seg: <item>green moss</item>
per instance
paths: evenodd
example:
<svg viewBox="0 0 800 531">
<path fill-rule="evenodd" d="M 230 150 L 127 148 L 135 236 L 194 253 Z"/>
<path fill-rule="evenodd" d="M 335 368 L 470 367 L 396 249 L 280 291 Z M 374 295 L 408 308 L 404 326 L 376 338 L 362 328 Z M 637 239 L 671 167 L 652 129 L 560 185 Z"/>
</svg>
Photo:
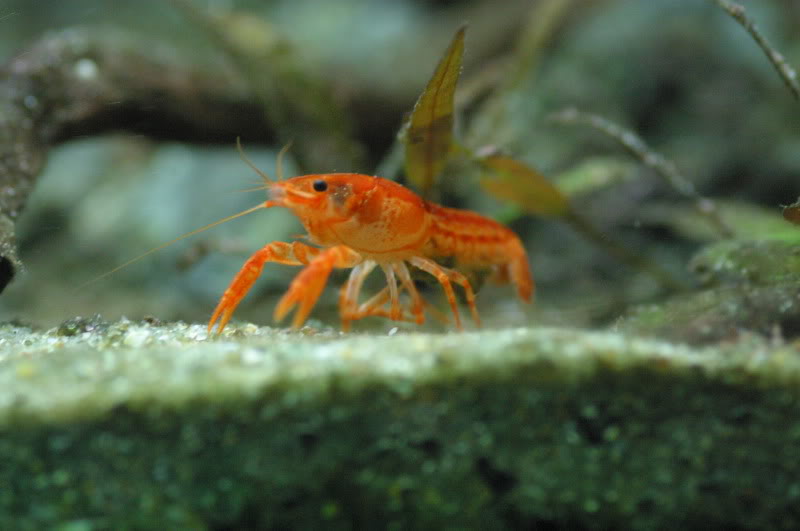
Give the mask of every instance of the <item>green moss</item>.
<svg viewBox="0 0 800 531">
<path fill-rule="evenodd" d="M 705 284 L 740 283 L 747 283 L 751 285 L 769 285 L 784 282 L 800 282 L 800 248 L 797 243 L 767 240 L 761 241 L 733 241 L 720 242 L 706 247 L 691 260 L 690 267 Z M 786 224 L 791 230 L 800 233 L 790 225 Z"/>
<path fill-rule="evenodd" d="M 800 362 L 792 349 L 740 344 L 721 350 L 699 350 L 608 334 L 555 330 L 510 330 L 446 335 L 342 336 L 332 332 L 294 334 L 250 325 L 234 327 L 222 338 L 208 341 L 200 325 L 151 325 L 122 322 L 64 337 L 55 330 L 40 334 L 6 324 L 0 337 L 8 352 L 0 365 L 0 461 L 0 526 L 37 529 L 64 522 L 77 528 L 352 528 L 381 522 L 399 528 L 450 528 L 555 526 L 653 528 L 705 523 L 774 528 L 800 524 L 795 498 L 800 494 L 800 427 L 797 402 Z"/>
<path fill-rule="evenodd" d="M 618 329 L 624 332 L 654 336 L 692 343 L 705 343 L 735 338 L 742 331 L 755 332 L 768 336 L 793 335 L 800 326 L 800 307 L 796 294 L 796 288 L 800 280 L 800 251 L 796 245 L 779 241 L 739 241 L 731 240 L 710 245 L 697 254 L 690 263 L 690 267 L 704 285 L 702 290 L 678 296 L 659 304 L 637 308 L 618 323 Z"/>
</svg>

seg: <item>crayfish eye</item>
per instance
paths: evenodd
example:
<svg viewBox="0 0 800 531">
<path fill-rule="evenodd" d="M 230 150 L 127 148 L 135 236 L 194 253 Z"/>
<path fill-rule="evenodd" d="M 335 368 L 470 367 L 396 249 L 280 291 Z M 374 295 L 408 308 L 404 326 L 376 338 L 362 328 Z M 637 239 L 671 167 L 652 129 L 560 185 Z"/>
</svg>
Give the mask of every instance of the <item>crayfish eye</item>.
<svg viewBox="0 0 800 531">
<path fill-rule="evenodd" d="M 319 179 L 320 180 L 315 180 L 312 184 L 313 189 L 318 192 L 323 192 L 327 190 L 328 186 L 326 181 Z"/>
</svg>

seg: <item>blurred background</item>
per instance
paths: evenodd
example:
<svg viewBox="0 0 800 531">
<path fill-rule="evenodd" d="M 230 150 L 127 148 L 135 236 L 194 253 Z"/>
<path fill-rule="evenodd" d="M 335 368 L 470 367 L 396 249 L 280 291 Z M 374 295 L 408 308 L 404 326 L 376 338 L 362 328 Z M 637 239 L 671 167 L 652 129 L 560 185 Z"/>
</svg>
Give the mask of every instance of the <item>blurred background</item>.
<svg viewBox="0 0 800 531">
<path fill-rule="evenodd" d="M 696 281 L 686 269 L 691 256 L 718 236 L 681 195 L 609 137 L 587 126 L 556 124 L 551 115 L 570 107 L 602 115 L 641 136 L 655 150 L 671 160 L 702 195 L 713 198 L 744 234 L 757 219 L 768 227 L 781 227 L 779 205 L 793 202 L 799 194 L 800 142 L 797 102 L 751 37 L 712 0 L 505 1 L 433 0 L 177 1 L 19 0 L 0 2 L 0 53 L 6 62 L 19 56 L 41 39 L 75 27 L 125 40 L 140 54 L 225 76 L 243 67 L 221 48 L 220 33 L 248 56 L 243 77 L 257 100 L 273 110 L 272 130 L 242 139 L 246 152 L 260 168 L 275 175 L 275 155 L 287 139 L 295 140 L 283 166 L 284 174 L 359 171 L 403 180 L 396 135 L 459 25 L 468 24 L 463 72 L 459 83 L 457 125 L 459 141 L 472 150 L 499 150 L 538 169 L 569 196 L 574 208 L 597 233 L 653 263 L 690 289 Z M 205 322 L 231 278 L 248 255 L 272 240 L 290 241 L 303 229 L 287 210 L 260 211 L 170 246 L 98 282 L 82 285 L 127 260 L 180 235 L 263 201 L 263 191 L 241 191 L 259 185 L 259 178 L 238 158 L 234 137 L 186 143 L 112 127 L 107 133 L 68 140 L 53 149 L 17 228 L 25 268 L 0 297 L 0 319 L 47 327 L 77 315 Z M 478 183 L 483 170 L 456 157 L 444 172 L 436 198 L 448 206 L 473 209 L 508 223 L 526 243 L 538 289 L 534 306 L 523 306 L 508 286 L 484 286 L 478 295 L 479 308 L 488 326 L 549 325 L 592 327 L 608 325 L 633 306 L 659 301 L 673 292 L 649 272 L 620 262 L 601 240 L 588 238 L 565 220 L 535 216 L 492 196 Z M 763 33 L 790 64 L 800 65 L 800 3 L 793 0 L 743 3 Z M 270 264 L 235 318 L 271 325 L 274 304 L 298 269 Z M 312 317 L 337 327 L 336 291 L 347 275 L 336 273 Z M 355 328 L 387 330 L 396 325 L 376 318 Z M 431 285 L 426 297 L 445 308 L 439 289 Z M 154 122 L 148 129 L 171 126 Z"/>
</svg>

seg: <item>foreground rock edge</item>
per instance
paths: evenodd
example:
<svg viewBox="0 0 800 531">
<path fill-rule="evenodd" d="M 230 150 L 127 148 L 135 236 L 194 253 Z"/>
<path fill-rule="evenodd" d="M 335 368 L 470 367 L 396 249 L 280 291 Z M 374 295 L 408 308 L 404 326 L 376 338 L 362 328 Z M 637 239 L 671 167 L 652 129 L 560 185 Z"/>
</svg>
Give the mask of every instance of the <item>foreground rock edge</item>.
<svg viewBox="0 0 800 531">
<path fill-rule="evenodd" d="M 348 528 L 355 522 L 391 522 L 400 527 L 484 526 L 509 527 L 651 528 L 712 522 L 718 525 L 784 529 L 800 523 L 800 514 L 792 497 L 800 477 L 797 351 L 790 345 L 772 345 L 753 337 L 722 348 L 701 350 L 613 334 L 559 329 L 486 331 L 462 334 L 402 334 L 380 337 L 305 330 L 298 334 L 241 324 L 221 338 L 208 341 L 199 325 L 154 326 L 120 322 L 33 334 L 23 328 L 6 326 L 2 331 L 0 468 L 0 521 L 21 529 L 71 522 L 91 527 L 263 527 Z"/>
</svg>

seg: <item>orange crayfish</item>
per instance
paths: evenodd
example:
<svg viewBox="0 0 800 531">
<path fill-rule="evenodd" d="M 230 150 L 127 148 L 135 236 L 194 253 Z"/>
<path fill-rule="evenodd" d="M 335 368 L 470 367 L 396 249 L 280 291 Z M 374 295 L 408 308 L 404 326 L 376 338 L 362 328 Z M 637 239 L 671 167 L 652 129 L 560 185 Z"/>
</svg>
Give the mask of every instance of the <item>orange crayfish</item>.
<svg viewBox="0 0 800 531">
<path fill-rule="evenodd" d="M 302 242 L 272 242 L 255 252 L 244 264 L 224 293 L 208 323 L 209 334 L 217 324 L 217 333 L 222 332 L 237 306 L 250 289 L 267 262 L 306 266 L 294 279 L 275 309 L 274 317 L 278 322 L 297 306 L 292 325 L 298 328 L 305 321 L 319 297 L 333 268 L 353 268 L 349 278 L 341 290 L 339 300 L 342 329 L 348 330 L 352 321 L 369 316 L 382 316 L 394 320 L 408 319 L 400 303 L 400 289 L 405 289 L 410 299 L 410 313 L 416 323 L 423 324 L 426 305 L 412 280 L 407 263 L 432 275 L 443 287 L 458 329 L 462 327 L 452 283 L 462 286 L 475 323 L 479 324 L 474 292 L 468 278 L 459 271 L 439 265 L 436 259 L 451 259 L 456 265 L 473 269 L 491 269 L 495 280 L 514 283 L 520 298 L 529 303 L 534 287 L 526 253 L 520 240 L 510 229 L 495 221 L 471 211 L 448 208 L 426 201 L 404 186 L 380 177 L 349 173 L 316 174 L 275 181 L 259 170 L 243 155 L 245 162 L 265 180 L 270 199 L 246 212 L 269 207 L 287 207 L 303 223 L 309 241 L 320 247 L 315 247 Z M 359 304 L 358 300 L 365 277 L 378 265 L 386 276 L 387 286 L 367 301 Z"/>
</svg>

